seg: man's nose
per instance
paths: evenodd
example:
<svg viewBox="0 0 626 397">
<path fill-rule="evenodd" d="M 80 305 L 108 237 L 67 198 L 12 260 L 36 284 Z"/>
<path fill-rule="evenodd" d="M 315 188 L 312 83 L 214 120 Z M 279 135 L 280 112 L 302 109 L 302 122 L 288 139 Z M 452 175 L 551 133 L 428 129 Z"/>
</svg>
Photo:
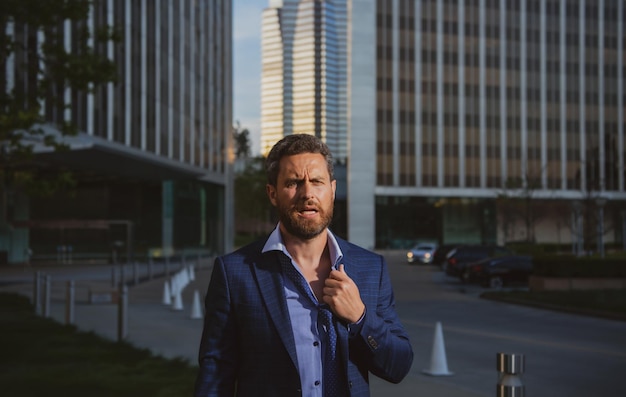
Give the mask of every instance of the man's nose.
<svg viewBox="0 0 626 397">
<path fill-rule="evenodd" d="M 303 181 L 300 186 L 300 196 L 307 199 L 311 197 L 313 197 L 313 184 L 308 181 Z"/>
</svg>

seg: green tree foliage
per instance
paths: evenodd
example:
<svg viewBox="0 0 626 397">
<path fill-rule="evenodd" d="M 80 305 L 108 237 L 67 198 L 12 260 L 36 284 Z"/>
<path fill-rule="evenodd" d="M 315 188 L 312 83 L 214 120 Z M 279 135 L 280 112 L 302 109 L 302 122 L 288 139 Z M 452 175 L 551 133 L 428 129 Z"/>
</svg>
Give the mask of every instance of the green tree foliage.
<svg viewBox="0 0 626 397">
<path fill-rule="evenodd" d="M 65 102 L 65 91 L 91 93 L 98 85 L 116 81 L 116 68 L 114 62 L 94 50 L 97 45 L 111 41 L 119 42 L 119 34 L 109 25 L 91 32 L 86 22 L 93 2 L 89 0 L 2 0 L 0 4 L 0 68 L 4 77 L 7 66 L 15 65 L 12 82 L 3 77 L 0 81 L 0 192 L 9 189 L 21 189 L 30 194 L 45 194 L 72 183 L 71 173 L 61 171 L 51 172 L 38 167 L 33 156 L 33 142 L 58 150 L 66 148 L 59 137 L 76 134 L 78 127 L 71 121 L 58 116 L 54 126 L 59 134 L 46 133 L 41 126 L 49 122 L 50 114 L 60 115 L 71 105 Z M 64 35 L 66 20 L 72 25 L 71 48 L 67 50 Z"/>
<path fill-rule="evenodd" d="M 500 208 L 500 224 L 506 241 L 513 231 L 519 219 L 525 225 L 525 242 L 535 242 L 535 225 L 544 215 L 535 197 L 535 192 L 541 188 L 539 179 L 535 177 L 526 176 L 526 178 L 510 178 L 506 180 L 504 188 L 498 195 L 496 199 L 498 207 Z"/>
<path fill-rule="evenodd" d="M 250 157 L 251 147 L 250 139 L 249 134 L 250 136 L 249 130 L 245 128 L 242 130 L 238 122 L 234 129 L 234 138 L 236 149 L 235 154 L 237 158 L 246 158 Z"/>
<path fill-rule="evenodd" d="M 248 231 L 256 234 L 265 233 L 265 226 L 270 219 L 270 215 L 272 206 L 267 197 L 266 192 L 266 187 L 267 181 L 264 166 L 264 158 L 261 156 L 253 158 L 249 161 L 244 171 L 237 175 L 235 179 L 235 219 L 237 224 Z"/>
</svg>

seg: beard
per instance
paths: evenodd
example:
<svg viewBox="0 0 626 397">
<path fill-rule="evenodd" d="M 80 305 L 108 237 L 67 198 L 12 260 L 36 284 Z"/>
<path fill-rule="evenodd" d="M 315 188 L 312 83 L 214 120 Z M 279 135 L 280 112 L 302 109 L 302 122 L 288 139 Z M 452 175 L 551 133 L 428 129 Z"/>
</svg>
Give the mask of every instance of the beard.
<svg viewBox="0 0 626 397">
<path fill-rule="evenodd" d="M 327 210 L 323 209 L 316 205 L 316 209 L 319 215 L 319 219 L 315 220 L 303 219 L 298 216 L 298 207 L 287 206 L 279 205 L 277 208 L 279 212 L 279 219 L 281 223 L 285 228 L 288 233 L 297 238 L 304 240 L 310 240 L 322 233 L 329 225 L 333 217 L 333 205 L 331 204 Z M 310 204 L 305 202 L 301 205 L 305 206 Z"/>
</svg>

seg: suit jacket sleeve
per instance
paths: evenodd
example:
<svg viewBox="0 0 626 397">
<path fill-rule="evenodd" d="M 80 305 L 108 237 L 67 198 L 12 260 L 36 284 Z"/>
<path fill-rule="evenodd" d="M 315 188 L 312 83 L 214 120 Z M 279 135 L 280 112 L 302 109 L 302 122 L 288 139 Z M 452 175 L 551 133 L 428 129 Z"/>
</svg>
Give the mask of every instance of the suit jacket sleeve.
<svg viewBox="0 0 626 397">
<path fill-rule="evenodd" d="M 195 388 L 195 397 L 220 396 L 233 396 L 235 388 L 236 366 L 236 360 L 238 348 L 236 339 L 235 320 L 232 314 L 229 287 L 222 259 L 218 257 L 215 261 L 211 278 L 205 300 L 205 322 L 199 352 L 199 370 Z"/>
<path fill-rule="evenodd" d="M 359 286 L 362 297 L 365 301 L 367 310 L 360 333 L 350 340 L 350 357 L 362 368 L 364 364 L 371 373 L 381 378 L 394 383 L 400 382 L 410 370 L 413 359 L 413 351 L 407 334 L 403 327 L 395 310 L 395 302 L 390 280 L 384 258 L 377 255 L 378 261 L 377 271 L 369 274 L 378 274 L 378 279 L 368 281 L 363 287 Z"/>
</svg>

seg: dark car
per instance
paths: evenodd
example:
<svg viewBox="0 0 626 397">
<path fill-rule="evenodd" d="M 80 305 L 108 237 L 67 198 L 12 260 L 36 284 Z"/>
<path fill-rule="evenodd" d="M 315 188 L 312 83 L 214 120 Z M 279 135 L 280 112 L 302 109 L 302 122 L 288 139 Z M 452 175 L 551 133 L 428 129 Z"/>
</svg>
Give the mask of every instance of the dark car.
<svg viewBox="0 0 626 397">
<path fill-rule="evenodd" d="M 445 270 L 447 275 L 458 277 L 464 281 L 465 269 L 468 264 L 484 259 L 492 257 L 500 257 L 513 255 L 513 252 L 504 247 L 495 245 L 465 245 L 454 248 L 447 255 Z"/>
<path fill-rule="evenodd" d="M 458 247 L 463 244 L 445 244 L 438 247 L 437 248 L 434 253 L 433 258 L 432 264 L 435 265 L 443 266 L 446 261 L 447 256 L 449 252 L 453 249 Z"/>
<path fill-rule="evenodd" d="M 511 256 L 489 258 L 473 263 L 467 266 L 465 279 L 469 282 L 476 282 L 486 287 L 495 288 L 499 288 L 506 284 L 521 283 L 526 283 L 533 269 L 532 256 L 514 255 Z"/>
</svg>

